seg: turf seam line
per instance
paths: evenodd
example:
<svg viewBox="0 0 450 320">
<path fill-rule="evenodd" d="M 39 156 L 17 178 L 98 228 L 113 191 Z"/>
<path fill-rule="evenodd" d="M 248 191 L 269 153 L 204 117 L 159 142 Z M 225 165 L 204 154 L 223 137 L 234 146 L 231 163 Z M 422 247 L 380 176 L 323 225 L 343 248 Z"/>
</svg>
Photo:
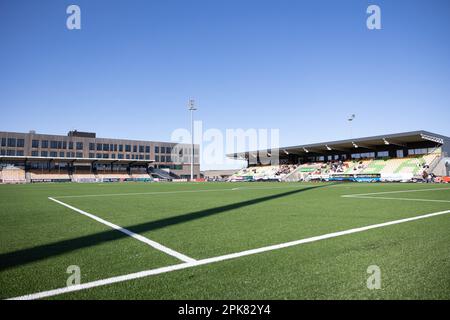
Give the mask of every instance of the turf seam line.
<svg viewBox="0 0 450 320">
<path fill-rule="evenodd" d="M 195 261 L 138 272 L 89 282 L 82 284 L 30 294 L 8 299 L 9 300 L 31 300 L 44 298 L 101 286 L 132 280 L 174 271 L 208 264 L 228 260 L 260 253 L 294 246 L 337 237 L 383 227 L 433 217 L 450 213 L 450 210 L 447 210 L 418 216 L 407 218 L 351 229 L 346 230 L 298 240 L 239 252 Z"/>
<path fill-rule="evenodd" d="M 55 199 L 49 196 L 48 199 L 83 215 L 112 228 L 129 236 L 150 246 L 154 248 L 178 259 L 184 262 L 193 262 L 197 260 L 178 252 L 163 245 L 157 242 L 135 233 L 125 228 L 121 227 L 99 217 L 87 212 L 65 203 L 61 201 Z"/>
</svg>

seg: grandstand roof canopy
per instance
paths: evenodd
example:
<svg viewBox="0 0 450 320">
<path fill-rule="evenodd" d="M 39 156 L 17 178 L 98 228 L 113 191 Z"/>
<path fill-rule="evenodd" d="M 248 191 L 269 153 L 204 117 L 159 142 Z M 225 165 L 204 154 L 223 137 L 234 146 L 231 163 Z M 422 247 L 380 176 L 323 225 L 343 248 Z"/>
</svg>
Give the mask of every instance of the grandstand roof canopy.
<svg viewBox="0 0 450 320">
<path fill-rule="evenodd" d="M 319 155 L 339 153 L 352 153 L 377 151 L 391 147 L 402 148 L 413 148 L 422 145 L 427 145 L 431 146 L 438 145 L 450 144 L 450 138 L 445 136 L 421 130 L 417 131 L 358 138 L 343 140 L 301 145 L 278 148 L 280 158 L 292 154 L 305 156 L 310 155 Z M 271 149 L 266 149 L 241 152 L 226 155 L 231 158 L 246 159 L 250 156 L 256 156 L 257 153 L 262 154 L 274 152 Z"/>
<path fill-rule="evenodd" d="M 148 160 L 126 159 L 110 159 L 85 158 L 77 158 L 55 157 L 44 157 L 22 156 L 0 156 L 0 162 L 5 162 L 10 161 L 17 162 L 21 161 L 28 162 L 50 162 L 61 162 L 77 164 L 87 163 L 92 164 L 90 163 L 112 164 L 110 163 L 118 164 L 141 165 L 149 164 L 155 162 L 154 160 Z"/>
</svg>

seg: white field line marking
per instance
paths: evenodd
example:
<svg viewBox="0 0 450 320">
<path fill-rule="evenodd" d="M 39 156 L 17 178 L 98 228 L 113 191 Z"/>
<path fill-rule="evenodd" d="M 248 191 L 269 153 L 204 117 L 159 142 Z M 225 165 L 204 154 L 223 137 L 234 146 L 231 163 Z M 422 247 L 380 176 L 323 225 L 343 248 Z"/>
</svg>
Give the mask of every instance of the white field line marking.
<svg viewBox="0 0 450 320">
<path fill-rule="evenodd" d="M 392 191 L 380 192 L 370 193 L 354 194 L 344 195 L 341 197 L 347 197 L 362 196 L 366 196 L 384 194 L 390 194 L 403 193 L 414 192 L 431 191 L 446 190 L 450 190 L 450 188 L 430 188 L 426 189 L 416 189 L 408 190 Z"/>
<path fill-rule="evenodd" d="M 104 279 L 67 287 L 25 295 L 8 299 L 11 300 L 28 300 L 39 299 L 62 294 L 111 284 L 150 276 L 174 271 L 208 264 L 228 260 L 260 253 L 294 246 L 337 237 L 383 227 L 441 215 L 450 213 L 450 210 L 437 212 L 403 219 L 346 230 L 303 239 L 254 249 L 239 252 L 180 264 L 128 274 Z"/>
<path fill-rule="evenodd" d="M 50 197 L 49 199 L 72 210 L 77 212 L 101 223 L 112 228 L 129 236 L 150 246 L 156 249 L 185 262 L 192 262 L 196 260 L 164 246 L 159 243 L 142 236 L 131 231 L 109 222 L 92 214 L 89 213 L 67 204 L 63 202 Z"/>
<path fill-rule="evenodd" d="M 155 195 L 187 193 L 211 192 L 224 191 L 249 190 L 255 190 L 262 189 L 260 190 L 273 189 L 278 189 L 295 188 L 302 189 L 307 188 L 310 186 L 300 185 L 295 186 L 273 187 L 240 187 L 221 189 L 210 189 L 188 190 L 166 191 L 152 192 L 130 193 L 121 193 L 99 194 L 80 195 L 58 196 L 53 196 L 52 199 L 76 198 L 91 197 L 97 197 L 118 196 L 141 195 Z"/>
<path fill-rule="evenodd" d="M 426 199 L 406 198 L 399 198 L 387 197 L 367 196 L 351 196 L 353 197 L 347 196 L 342 196 L 342 197 L 358 199 L 372 199 L 391 200 L 410 201 L 432 202 L 439 202 L 450 203 L 450 200 L 440 200 Z"/>
<path fill-rule="evenodd" d="M 390 194 L 407 193 L 411 192 L 432 191 L 446 190 L 450 190 L 450 188 L 430 188 L 428 189 L 423 189 L 403 190 L 397 191 L 377 192 L 373 193 L 355 194 L 343 195 L 340 197 L 349 198 L 371 199 L 392 200 L 409 201 L 432 202 L 442 202 L 446 203 L 450 202 L 449 200 L 440 200 L 428 199 L 406 198 L 383 197 L 379 197 L 375 195 Z"/>
</svg>

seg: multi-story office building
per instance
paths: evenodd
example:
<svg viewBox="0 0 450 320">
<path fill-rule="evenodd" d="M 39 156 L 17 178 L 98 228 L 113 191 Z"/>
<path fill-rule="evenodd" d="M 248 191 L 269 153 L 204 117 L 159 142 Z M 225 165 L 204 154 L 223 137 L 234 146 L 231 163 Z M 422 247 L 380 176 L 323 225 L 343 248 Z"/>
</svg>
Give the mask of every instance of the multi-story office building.
<svg viewBox="0 0 450 320">
<path fill-rule="evenodd" d="M 20 163 L 27 167 L 38 168 L 44 167 L 49 168 L 54 164 L 66 164 L 70 166 L 84 165 L 88 164 L 94 167 L 99 166 L 107 166 L 111 169 L 115 166 L 135 166 L 159 169 L 165 169 L 182 178 L 190 177 L 192 148 L 190 144 L 179 144 L 168 142 L 146 141 L 106 138 L 97 138 L 95 133 L 75 131 L 69 132 L 66 136 L 60 135 L 41 134 L 32 131 L 28 133 L 6 132 L 0 132 L 0 161 L 4 163 Z M 194 176 L 199 178 L 200 172 L 198 153 L 198 145 L 194 145 Z"/>
</svg>

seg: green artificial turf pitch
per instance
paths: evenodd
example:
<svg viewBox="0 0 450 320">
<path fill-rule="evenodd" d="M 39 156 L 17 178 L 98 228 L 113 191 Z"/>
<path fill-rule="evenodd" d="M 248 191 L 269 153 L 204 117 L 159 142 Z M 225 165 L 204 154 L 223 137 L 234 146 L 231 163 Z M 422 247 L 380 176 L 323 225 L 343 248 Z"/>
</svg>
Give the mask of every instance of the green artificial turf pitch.
<svg viewBox="0 0 450 320">
<path fill-rule="evenodd" d="M 143 236 L 193 259 L 200 260 L 355 228 L 442 211 L 450 210 L 450 185 L 403 184 L 263 183 L 112 183 L 108 184 L 50 184 L 0 185 L 0 298 L 10 298 L 65 287 L 69 275 L 66 271 L 69 265 L 80 266 L 82 283 L 184 263 L 176 258 L 49 199 L 51 197 Z M 450 213 L 427 218 L 236 258 L 48 297 L 52 299 L 450 299 Z M 369 265 L 378 265 L 381 271 L 381 289 L 369 290 L 366 284 Z M 365 198 L 342 197 L 342 195 L 376 193 Z"/>
</svg>

